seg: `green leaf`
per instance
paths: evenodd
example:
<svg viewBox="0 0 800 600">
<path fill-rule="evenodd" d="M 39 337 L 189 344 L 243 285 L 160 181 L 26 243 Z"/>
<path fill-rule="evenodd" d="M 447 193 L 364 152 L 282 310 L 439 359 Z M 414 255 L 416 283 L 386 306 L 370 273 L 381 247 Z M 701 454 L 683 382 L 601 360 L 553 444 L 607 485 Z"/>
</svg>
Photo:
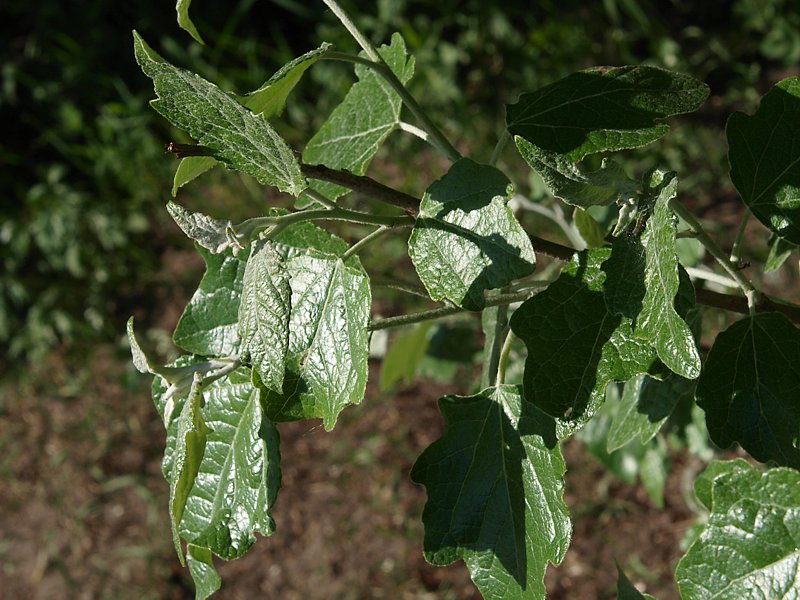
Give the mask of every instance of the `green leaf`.
<svg viewBox="0 0 800 600">
<path fill-rule="evenodd" d="M 207 548 L 196 546 L 188 543 L 187 560 L 188 567 L 196 588 L 195 600 L 205 600 L 221 588 L 221 579 L 214 566 L 211 551 Z"/>
<path fill-rule="evenodd" d="M 688 379 L 695 379 L 700 375 L 701 361 L 692 331 L 676 310 L 675 301 L 679 287 L 679 272 L 676 251 L 676 219 L 667 202 L 677 193 L 677 179 L 673 174 L 655 170 L 649 174 L 645 194 L 655 196 L 655 203 L 641 240 L 645 255 L 644 285 L 646 290 L 642 303 L 641 311 L 636 320 L 636 336 L 653 344 L 661 361 L 673 372 Z"/>
<path fill-rule="evenodd" d="M 387 392 L 392 390 L 399 381 L 409 385 L 413 380 L 418 366 L 425 355 L 428 344 L 428 335 L 431 325 L 430 323 L 422 323 L 409 328 L 402 329 L 394 335 L 392 342 L 386 354 L 382 359 L 380 375 L 380 383 L 379 388 L 381 392 Z"/>
<path fill-rule="evenodd" d="M 533 170 L 539 173 L 551 193 L 571 205 L 582 208 L 598 205 L 608 205 L 618 201 L 629 202 L 636 196 L 637 184 L 626 176 L 623 168 L 615 162 L 604 159 L 600 169 L 587 173 L 582 172 L 570 157 L 539 148 L 522 137 L 515 135 L 515 142 L 520 153 Z"/>
<path fill-rule="evenodd" d="M 480 310 L 485 304 L 484 291 L 504 286 L 514 280 L 531 274 L 535 269 L 535 256 L 529 238 L 507 205 L 511 192 L 511 185 L 505 175 L 493 167 L 464 158 L 456 162 L 444 176 L 429 187 L 421 202 L 417 220 L 408 243 L 409 254 L 421 280 L 434 300 L 448 300 L 468 310 Z"/>
<path fill-rule="evenodd" d="M 388 136 L 399 125 L 402 103 L 400 98 L 388 82 L 373 70 L 363 65 L 357 65 L 355 69 L 359 81 L 352 86 L 343 100 L 308 143 L 303 153 L 303 161 L 310 164 L 323 164 L 334 169 L 343 169 L 358 175 L 363 175 L 372 158 Z M 407 83 L 414 74 L 414 59 L 407 56 L 405 43 L 399 33 L 394 33 L 389 46 L 381 46 L 377 51 L 402 83 Z M 346 193 L 347 189 L 333 184 L 315 181 L 311 187 L 333 200 Z"/>
<path fill-rule="evenodd" d="M 177 20 L 179 26 L 186 31 L 198 42 L 202 44 L 205 44 L 194 24 L 189 16 L 189 10 L 192 0 L 177 0 L 176 4 Z"/>
<path fill-rule="evenodd" d="M 175 222 L 188 237 L 213 253 L 218 254 L 232 247 L 236 251 L 243 249 L 236 236 L 230 221 L 215 219 L 201 213 L 192 212 L 171 201 L 167 205 L 167 210 Z"/>
<path fill-rule="evenodd" d="M 707 511 L 711 511 L 713 499 L 712 493 L 714 482 L 718 477 L 727 475 L 734 471 L 745 472 L 751 470 L 751 466 L 745 459 L 739 458 L 731 461 L 712 461 L 703 472 L 695 479 L 694 486 L 695 494 L 697 498 Z"/>
<path fill-rule="evenodd" d="M 588 154 L 639 147 L 654 141 L 666 133 L 670 127 L 660 121 L 665 117 L 693 111 L 702 105 L 709 93 L 709 88 L 692 77 L 649 66 L 626 66 L 617 68 L 599 67 L 575 73 L 535 92 L 522 95 L 517 103 L 507 107 L 508 132 L 522 137 L 543 150 L 565 155 L 575 163 Z"/>
<path fill-rule="evenodd" d="M 210 150 L 214 158 L 233 169 L 254 177 L 262 184 L 272 185 L 295 196 L 299 195 L 307 185 L 293 151 L 266 121 L 241 105 L 234 97 L 193 73 L 174 67 L 156 53 L 134 31 L 134 47 L 137 61 L 146 75 L 153 79 L 158 99 L 151 102 L 152 107 L 178 128 L 185 130 L 202 145 Z"/>
<path fill-rule="evenodd" d="M 174 176 L 172 191 L 172 196 L 176 197 L 179 188 L 190 182 L 200 175 L 217 165 L 218 161 L 214 158 L 209 156 L 190 156 L 180 160 L 178 167 Z"/>
<path fill-rule="evenodd" d="M 227 254 L 214 254 L 201 247 L 197 247 L 206 264 L 206 271 L 198 287 L 184 310 L 173 335 L 173 340 L 177 346 L 191 353 L 206 356 L 233 356 L 239 353 L 240 341 L 238 331 L 238 317 L 243 281 L 249 249 L 239 253 L 235 257 Z"/>
<path fill-rule="evenodd" d="M 443 435 L 422 453 L 411 471 L 412 480 L 426 486 L 428 498 L 423 515 L 425 527 L 425 558 L 435 565 L 447 565 L 458 559 L 464 560 L 477 587 L 486 599 L 539 599 L 545 596 L 543 578 L 548 561 L 558 564 L 567 550 L 571 532 L 568 510 L 563 500 L 565 464 L 555 435 L 556 422 L 522 400 L 517 386 L 499 386 L 469 397 L 446 396 L 438 402 L 446 423 Z"/>
<path fill-rule="evenodd" d="M 281 484 L 279 437 L 278 431 L 266 417 L 260 398 L 260 391 L 252 385 L 249 369 L 240 368 L 223 378 L 210 383 L 204 392 L 206 403 L 202 412 L 209 429 L 204 458 L 199 465 L 193 487 L 186 500 L 185 511 L 180 526 L 180 535 L 191 543 L 208 548 L 222 558 L 232 559 L 243 555 L 255 541 L 255 533 L 270 535 L 276 527 L 270 514 Z"/>
<path fill-rule="evenodd" d="M 611 254 L 602 267 L 606 275 L 603 292 L 608 312 L 634 320 L 638 317 L 642 309 L 642 302 L 647 291 L 644 280 L 646 262 L 644 249 L 639 238 L 632 235 L 623 234 L 612 238 Z"/>
<path fill-rule="evenodd" d="M 179 369 L 158 365 L 146 354 L 139 344 L 135 336 L 134 329 L 134 318 L 130 317 L 126 325 L 127 334 L 132 356 L 132 361 L 135 367 L 140 373 L 147 374 L 156 374 L 170 381 L 175 381 L 183 372 Z"/>
<path fill-rule="evenodd" d="M 800 473 L 786 468 L 775 468 L 763 473 L 740 461 L 716 466 L 710 496 L 710 513 L 707 525 L 678 564 L 676 577 L 682 599 L 691 600 L 745 600 L 789 598 L 797 598 L 797 582 L 800 577 Z"/>
<path fill-rule="evenodd" d="M 602 247 L 605 243 L 605 236 L 606 232 L 594 218 L 589 213 L 582 209 L 576 209 L 573 216 L 574 223 L 588 247 L 593 248 Z"/>
<path fill-rule="evenodd" d="M 190 393 L 184 404 L 176 423 L 176 435 L 168 478 L 170 486 L 170 515 L 175 548 L 182 565 L 184 560 L 179 537 L 179 526 L 183 517 L 189 495 L 197 477 L 204 454 L 209 430 L 205 423 L 201 410 L 203 402 L 202 387 L 202 377 L 196 373 Z"/>
<path fill-rule="evenodd" d="M 744 201 L 756 217 L 775 234 L 795 244 L 800 244 L 800 148 L 795 142 L 800 136 L 800 77 L 791 77 L 776 84 L 762 99 L 756 114 L 752 116 L 737 112 L 730 116 L 726 127 L 729 149 L 728 157 L 731 167 L 730 177 Z"/>
<path fill-rule="evenodd" d="M 637 590 L 629 580 L 619 564 L 617 564 L 618 575 L 617 590 L 617 600 L 655 600 L 655 598 L 648 594 L 643 594 Z"/>
<path fill-rule="evenodd" d="M 710 352 L 698 383 L 696 395 L 698 404 L 705 410 L 708 429 L 712 440 L 723 449 L 736 442 L 761 463 L 771 460 L 794 467 L 800 467 L 800 450 L 796 447 L 800 428 L 800 331 L 781 313 L 762 313 L 743 318 L 718 335 Z"/>
<path fill-rule="evenodd" d="M 258 89 L 240 98 L 241 103 L 258 115 L 262 115 L 266 119 L 270 119 L 281 114 L 284 109 L 287 97 L 298 83 L 307 69 L 315 63 L 332 48 L 331 44 L 324 43 L 318 48 L 308 52 L 284 65 Z"/>
<path fill-rule="evenodd" d="M 666 442 L 660 437 L 647 446 L 639 467 L 639 475 L 644 488 L 654 505 L 659 508 L 664 508 L 664 491 L 669 470 L 670 463 L 667 451 Z"/>
<path fill-rule="evenodd" d="M 338 415 L 345 406 L 359 403 L 363 397 L 366 385 L 368 365 L 368 327 L 371 298 L 368 278 L 362 270 L 344 263 L 338 258 L 310 251 L 290 258 L 285 264 L 290 276 L 292 309 L 289 324 L 289 343 L 283 395 L 269 390 L 263 390 L 267 414 L 272 421 L 287 421 L 320 417 L 326 430 L 332 430 Z"/>
<path fill-rule="evenodd" d="M 770 250 L 764 266 L 765 273 L 779 269 L 797 247 L 797 246 L 776 235 L 771 235 L 769 242 Z"/>
<path fill-rule="evenodd" d="M 291 290 L 288 271 L 283 260 L 270 241 L 257 240 L 252 243 L 250 257 L 245 268 L 238 317 L 243 359 L 250 361 L 262 384 L 278 393 L 282 393 L 286 358 L 289 342 L 289 322 L 291 307 Z"/>
<path fill-rule="evenodd" d="M 630 320 L 611 313 L 607 310 L 603 295 L 604 272 L 599 267 L 610 256 L 610 248 L 587 250 L 576 255 L 564 269 L 559 279 L 542 292 L 526 301 L 516 310 L 511 319 L 511 329 L 527 345 L 528 355 L 525 366 L 524 385 L 526 399 L 554 417 L 578 420 L 591 414 L 602 401 L 607 384 L 612 381 L 625 381 L 638 374 L 647 372 L 657 366 L 655 351 L 647 344 L 633 335 Z"/>
<path fill-rule="evenodd" d="M 613 420 L 607 439 L 607 448 L 610 453 L 624 446 L 638 437 L 641 443 L 645 444 L 653 438 L 672 413 L 679 401 L 684 398 L 693 398 L 696 382 L 671 373 L 662 382 L 647 375 L 640 375 L 628 381 L 625 385 L 620 407 Z"/>
</svg>

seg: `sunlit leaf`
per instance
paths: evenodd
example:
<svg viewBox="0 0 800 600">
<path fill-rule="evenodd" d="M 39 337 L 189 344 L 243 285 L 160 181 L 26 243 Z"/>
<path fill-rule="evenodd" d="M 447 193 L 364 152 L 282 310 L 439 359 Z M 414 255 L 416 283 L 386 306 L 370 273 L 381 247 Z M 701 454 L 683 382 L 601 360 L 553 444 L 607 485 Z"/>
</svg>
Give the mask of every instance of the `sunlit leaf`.
<svg viewBox="0 0 800 600">
<path fill-rule="evenodd" d="M 417 220 L 408 244 L 409 255 L 430 296 L 435 300 L 448 300 L 469 310 L 480 310 L 485 304 L 484 291 L 505 286 L 515 279 L 530 275 L 535 269 L 535 255 L 528 236 L 506 204 L 511 193 L 510 181 L 494 167 L 479 164 L 465 158 L 456 162 L 444 176 L 429 187 L 422 200 Z"/>
<path fill-rule="evenodd" d="M 423 515 L 425 527 L 425 558 L 434 564 L 447 565 L 459 559 L 464 560 L 476 585 L 486 599 L 540 599 L 545 597 L 543 578 L 548 561 L 557 563 L 562 560 L 569 544 L 571 525 L 563 498 L 565 465 L 559 447 L 554 421 L 523 400 L 517 386 L 499 386 L 468 397 L 447 396 L 438 403 L 446 421 L 443 436 L 425 450 L 412 469 L 411 478 L 427 487 L 428 500 Z"/>
</svg>

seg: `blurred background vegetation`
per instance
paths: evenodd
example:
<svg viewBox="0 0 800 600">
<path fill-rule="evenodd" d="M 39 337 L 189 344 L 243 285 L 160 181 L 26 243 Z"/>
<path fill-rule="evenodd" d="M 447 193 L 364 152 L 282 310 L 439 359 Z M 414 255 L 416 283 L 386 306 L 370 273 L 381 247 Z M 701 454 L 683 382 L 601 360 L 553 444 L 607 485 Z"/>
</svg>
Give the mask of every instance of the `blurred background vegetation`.
<svg viewBox="0 0 800 600">
<path fill-rule="evenodd" d="M 118 489 L 133 490 L 156 508 L 139 519 L 138 541 L 123 544 L 125 556 L 169 556 L 169 547 L 156 539 L 164 489 L 157 480 L 161 433 L 146 400 L 145 383 L 132 374 L 122 336 L 126 318 L 135 312 L 152 331 L 148 339 L 169 354 L 168 332 L 201 274 L 202 263 L 164 211 L 176 162 L 163 154 L 166 141 L 187 141 L 148 108 L 153 86 L 133 61 L 130 31 L 135 28 L 172 63 L 195 71 L 226 89 L 244 92 L 256 88 L 288 60 L 327 41 L 342 50 L 356 50 L 354 43 L 323 4 L 286 0 L 194 1 L 192 17 L 208 46 L 199 45 L 177 27 L 171 2 L 41 1 L 5 0 L 0 6 L 3 40 L 0 49 L 0 371 L 4 384 L 0 405 L 0 473 L 9 480 L 10 519 L 36 482 L 71 463 L 74 477 L 63 482 L 87 481 L 75 513 L 55 508 L 68 521 L 44 520 L 48 528 L 81 528 L 102 512 L 95 498 Z M 487 161 L 503 125 L 505 103 L 585 66 L 645 63 L 689 73 L 711 85 L 711 97 L 701 111 L 678 120 L 672 133 L 663 142 L 625 157 L 633 172 L 656 163 L 677 171 L 683 191 L 700 216 L 741 215 L 741 205 L 726 175 L 724 124 L 732 110 L 754 111 L 759 97 L 775 82 L 796 72 L 800 57 L 800 12 L 794 0 L 631 0 L 514 2 L 486 0 L 354 0 L 341 2 L 375 43 L 385 42 L 393 31 L 400 31 L 418 64 L 410 89 L 462 151 Z M 298 150 L 343 96 L 354 77 L 347 65 L 319 62 L 294 93 L 278 127 Z M 262 211 L 266 200 L 280 202 L 246 178 L 216 170 L 181 191 L 181 202 L 219 216 L 246 216 Z M 374 174 L 419 194 L 444 166 L 415 140 L 395 134 L 376 159 Z M 30 560 L 40 581 L 53 566 L 79 591 L 83 584 L 70 565 L 85 556 L 43 530 Z M 511 148 L 502 157 L 503 164 L 530 199 L 550 202 Z M 766 257 L 767 234 L 755 223 L 749 243 L 755 256 Z M 374 264 L 378 277 L 406 264 L 399 242 L 393 260 Z M 146 597 L 105 583 L 95 590 L 102 597 Z M 0 533 L 0 557 L 15 550 L 13 535 Z M 142 446 L 138 459 L 119 459 L 133 445 Z M 164 577 L 164 568 L 147 561 L 147 571 Z M 61 492 L 55 488 L 42 492 L 44 500 Z"/>
</svg>

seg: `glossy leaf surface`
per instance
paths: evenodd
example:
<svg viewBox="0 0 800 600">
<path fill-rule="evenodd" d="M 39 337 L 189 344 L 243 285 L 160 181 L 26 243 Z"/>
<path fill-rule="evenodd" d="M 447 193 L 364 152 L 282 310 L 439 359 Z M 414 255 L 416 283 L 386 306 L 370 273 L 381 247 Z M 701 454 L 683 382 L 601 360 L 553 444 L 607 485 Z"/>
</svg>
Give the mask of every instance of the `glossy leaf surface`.
<svg viewBox="0 0 800 600">
<path fill-rule="evenodd" d="M 718 335 L 709 354 L 697 387 L 696 397 L 698 403 L 705 411 L 709 433 L 714 443 L 724 449 L 736 441 L 755 458 L 763 462 L 773 460 L 781 464 L 800 467 L 800 451 L 796 445 L 800 431 L 800 331 L 784 316 L 778 313 L 761 313 L 741 319 Z"/>
<path fill-rule="evenodd" d="M 152 107 L 179 129 L 183 129 L 203 146 L 209 149 L 215 158 L 230 168 L 254 177 L 262 184 L 274 186 L 297 197 L 307 185 L 301 173 L 299 164 L 292 150 L 267 122 L 243 106 L 231 95 L 193 73 L 173 66 L 167 62 L 154 51 L 134 32 L 135 56 L 144 73 L 153 79 L 158 99 L 151 102 Z"/>
<path fill-rule="evenodd" d="M 167 210 L 175 222 L 188 237 L 213 253 L 218 254 L 231 247 L 240 248 L 233 236 L 232 226 L 229 220 L 215 219 L 198 212 L 192 212 L 171 201 L 167 203 Z"/>
<path fill-rule="evenodd" d="M 749 116 L 743 113 L 734 113 L 730 118 L 726 127 L 729 149 L 728 157 L 731 167 L 731 179 L 745 202 L 757 218 L 777 235 L 795 244 L 800 244 L 800 146 L 795 142 L 800 136 L 800 77 L 791 77 L 778 83 L 763 97 L 755 115 Z"/>
<path fill-rule="evenodd" d="M 316 252 L 310 252 L 291 257 L 286 263 L 291 285 L 291 313 L 289 325 L 289 342 L 283 395 L 265 390 L 266 411 L 270 419 L 274 421 L 321 418 L 326 431 L 332 429 L 339 413 L 346 405 L 359 403 L 363 397 L 367 380 L 368 340 L 367 326 L 369 321 L 371 297 L 368 279 L 362 270 L 343 263 L 340 259 Z"/>
<path fill-rule="evenodd" d="M 535 256 L 529 238 L 507 205 L 511 190 L 510 181 L 494 167 L 479 164 L 465 158 L 456 162 L 444 176 L 429 187 L 422 200 L 417 220 L 409 241 L 409 254 L 421 280 L 434 300 L 448 300 L 469 310 L 480 310 L 485 304 L 484 291 L 501 287 L 516 279 L 529 275 L 535 270 Z"/>
<path fill-rule="evenodd" d="M 428 498 L 423 515 L 425 527 L 425 557 L 434 564 L 447 565 L 459 559 L 464 559 L 476 584 L 486 599 L 537 599 L 545 597 L 543 578 L 548 560 L 556 564 L 562 560 L 569 544 L 571 529 L 567 508 L 563 501 L 563 478 L 565 466 L 555 433 L 555 422 L 522 399 L 517 386 L 499 386 L 468 397 L 448 396 L 440 400 L 439 405 L 445 419 L 445 430 L 442 437 L 425 450 L 412 469 L 411 479 L 426 486 Z"/>
<path fill-rule="evenodd" d="M 695 379 L 700 375 L 701 361 L 691 329 L 675 308 L 675 301 L 679 287 L 679 270 L 676 252 L 676 219 L 667 202 L 676 195 L 677 179 L 674 174 L 655 171 L 650 176 L 646 193 L 655 196 L 655 203 L 641 239 L 645 258 L 644 281 L 645 292 L 640 313 L 636 319 L 636 336 L 653 344 L 662 362 L 675 373 L 688 379 Z"/>
<path fill-rule="evenodd" d="M 251 247 L 251 253 L 246 265 L 242 285 L 242 294 L 239 308 L 238 319 L 243 358 L 248 359 L 266 387 L 278 393 L 282 392 L 286 358 L 289 340 L 289 317 L 291 309 L 291 291 L 288 271 L 281 257 L 269 241 L 254 241 Z"/>
<path fill-rule="evenodd" d="M 363 65 L 357 65 L 355 69 L 359 81 L 352 86 L 343 100 L 309 142 L 303 152 L 303 161 L 310 164 L 322 164 L 335 169 L 343 169 L 359 175 L 364 174 L 372 158 L 391 132 L 398 126 L 402 104 L 401 99 L 388 82 L 372 69 Z M 407 83 L 414 74 L 414 59 L 407 56 L 405 43 L 400 35 L 395 32 L 389 46 L 381 46 L 377 51 L 402 83 Z M 348 191 L 344 188 L 333 184 L 315 181 L 312 187 L 333 200 Z"/>
<path fill-rule="evenodd" d="M 710 491 L 703 492 L 710 511 L 707 525 L 677 566 L 676 577 L 682 598 L 689 600 L 728 600 L 785 599 L 797 597 L 797 583 L 800 578 L 800 472 L 785 468 L 775 468 L 762 473 L 742 460 L 723 463 L 712 463 L 714 474 L 710 481 Z"/>
<path fill-rule="evenodd" d="M 507 107 L 507 126 L 510 133 L 524 138 L 541 149 L 565 155 L 575 163 L 588 154 L 638 147 L 656 140 L 667 132 L 669 127 L 661 121 L 664 117 L 693 111 L 700 107 L 709 93 L 708 87 L 692 77 L 649 66 L 626 66 L 622 67 L 599 67 L 576 73 L 532 93 L 523 94 L 517 103 Z"/>
<path fill-rule="evenodd" d="M 577 419 L 601 404 L 608 382 L 625 381 L 638 374 L 648 372 L 656 364 L 656 354 L 650 345 L 634 336 L 629 319 L 610 313 L 606 307 L 603 295 L 604 274 L 600 267 L 610 254 L 608 247 L 580 252 L 564 269 L 559 279 L 542 292 L 523 303 L 511 317 L 511 330 L 525 342 L 528 350 L 524 378 L 525 397 L 547 413 L 557 418 Z"/>
<path fill-rule="evenodd" d="M 196 589 L 195 600 L 205 600 L 221 588 L 221 579 L 213 564 L 212 552 L 209 549 L 189 544 L 186 558 L 189 570 Z"/>
</svg>

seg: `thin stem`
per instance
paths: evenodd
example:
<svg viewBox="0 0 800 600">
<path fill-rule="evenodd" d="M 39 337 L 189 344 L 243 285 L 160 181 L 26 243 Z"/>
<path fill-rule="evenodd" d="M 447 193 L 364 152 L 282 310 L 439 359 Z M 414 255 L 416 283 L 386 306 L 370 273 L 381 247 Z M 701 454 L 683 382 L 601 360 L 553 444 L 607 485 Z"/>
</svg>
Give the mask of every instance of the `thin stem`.
<svg viewBox="0 0 800 600">
<path fill-rule="evenodd" d="M 420 123 L 423 129 L 428 132 L 432 144 L 454 162 L 461 158 L 460 154 L 432 121 L 376 50 L 364 35 L 335 0 L 323 0 L 362 48 L 371 62 L 370 67 L 374 69 L 390 84 L 400 97 L 403 103 Z"/>
<path fill-rule="evenodd" d="M 669 201 L 670 208 L 695 232 L 696 237 L 739 286 L 747 299 L 750 314 L 754 314 L 759 300 L 760 294 L 749 280 L 741 273 L 715 241 L 709 236 L 700 223 L 689 210 L 684 207 L 675 197 Z"/>
<path fill-rule="evenodd" d="M 508 363 L 510 353 L 515 335 L 510 329 L 506 336 L 499 358 L 496 382 L 498 386 L 503 385 L 505 382 Z"/>
<path fill-rule="evenodd" d="M 381 58 L 369 41 L 335 0 L 322 0 L 331 10 L 361 47 L 370 59 L 375 62 L 381 62 Z"/>
<path fill-rule="evenodd" d="M 745 231 L 751 214 L 748 210 L 741 220 L 736 237 L 732 246 L 730 257 L 730 261 L 735 265 L 739 263 L 741 258 L 740 253 L 743 243 Z"/>
<path fill-rule="evenodd" d="M 482 323 L 484 336 L 483 365 L 481 384 L 482 388 L 495 386 L 503 341 L 508 333 L 508 305 L 502 305 L 495 308 L 491 307 L 482 314 Z"/>
<path fill-rule="evenodd" d="M 684 267 L 689 276 L 697 279 L 701 279 L 721 285 L 730 288 L 734 288 L 738 287 L 738 283 L 731 279 L 713 272 L 702 269 L 689 267 Z"/>
<path fill-rule="evenodd" d="M 490 159 L 489 164 L 493 166 L 496 165 L 502 152 L 506 146 L 510 139 L 510 135 L 507 129 L 504 129 L 497 143 L 494 148 Z"/>
<path fill-rule="evenodd" d="M 419 199 L 389 187 L 366 176 L 353 174 L 349 172 L 332 169 L 323 165 L 315 165 L 301 164 L 301 171 L 307 177 L 340 185 L 365 194 L 385 203 L 393 205 L 410 213 L 416 213 L 419 207 Z"/>
<path fill-rule="evenodd" d="M 424 130 L 416 126 L 406 122 L 400 121 L 398 125 L 400 129 L 417 137 L 423 140 L 423 141 L 430 142 L 430 137 L 428 133 Z"/>
<path fill-rule="evenodd" d="M 460 307 L 447 306 L 409 314 L 375 320 L 370 323 L 368 330 L 373 331 L 431 320 L 468 312 Z M 515 293 L 503 294 L 487 298 L 485 306 L 501 306 L 523 301 L 532 295 L 529 291 Z"/>
<path fill-rule="evenodd" d="M 424 288 L 410 283 L 393 279 L 389 280 L 385 280 L 377 278 L 371 278 L 373 285 L 393 289 L 417 296 L 429 300 L 431 299 Z"/>
<path fill-rule="evenodd" d="M 342 261 L 346 261 L 362 249 L 368 244 L 392 229 L 386 226 L 381 226 L 364 237 L 355 243 L 343 253 L 341 257 Z"/>
<path fill-rule="evenodd" d="M 296 223 L 317 220 L 339 220 L 362 224 L 384 226 L 388 228 L 411 226 L 414 222 L 413 218 L 405 215 L 399 216 L 389 216 L 377 215 L 336 207 L 337 208 L 314 209 L 299 211 L 283 215 L 255 217 L 247 220 L 236 226 L 237 235 L 249 238 L 254 231 L 271 226 L 270 237 L 274 237 L 277 231 Z"/>
<path fill-rule="evenodd" d="M 513 198 L 522 208 L 541 215 L 547 218 L 559 226 L 570 242 L 578 251 L 584 249 L 586 245 L 583 239 L 575 231 L 571 225 L 565 220 L 561 211 L 546 207 L 534 202 L 523 196 L 516 194 Z"/>
<path fill-rule="evenodd" d="M 314 201 L 327 207 L 330 209 L 338 208 L 338 205 L 335 201 L 331 200 L 324 195 L 310 187 L 308 187 L 302 192 Z"/>
</svg>

